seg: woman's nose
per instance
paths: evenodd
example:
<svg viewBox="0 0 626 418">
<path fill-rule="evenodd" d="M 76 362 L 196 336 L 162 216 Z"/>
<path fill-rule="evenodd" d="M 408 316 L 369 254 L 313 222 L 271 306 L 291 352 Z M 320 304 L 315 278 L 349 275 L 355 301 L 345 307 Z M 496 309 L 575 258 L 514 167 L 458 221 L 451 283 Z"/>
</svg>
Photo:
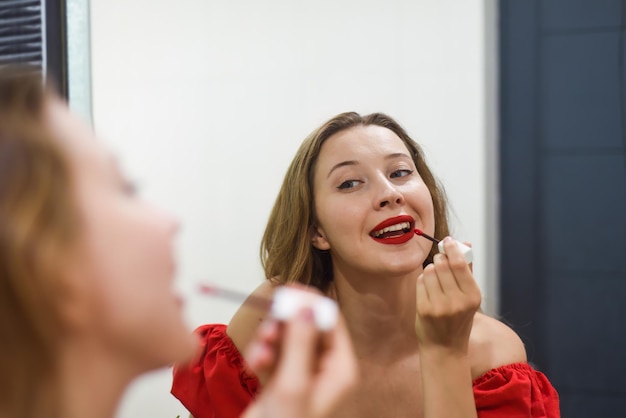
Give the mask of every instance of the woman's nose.
<svg viewBox="0 0 626 418">
<path fill-rule="evenodd" d="M 402 194 L 393 183 L 386 179 L 381 186 L 381 193 L 378 200 L 378 207 L 381 208 L 388 206 L 395 206 L 400 205 L 404 202 L 404 198 Z"/>
</svg>

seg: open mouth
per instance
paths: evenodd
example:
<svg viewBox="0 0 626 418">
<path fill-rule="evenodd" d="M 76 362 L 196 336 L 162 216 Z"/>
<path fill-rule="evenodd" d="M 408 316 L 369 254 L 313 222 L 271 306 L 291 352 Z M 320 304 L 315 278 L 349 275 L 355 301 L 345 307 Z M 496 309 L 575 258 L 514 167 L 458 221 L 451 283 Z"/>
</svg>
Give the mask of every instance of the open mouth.
<svg viewBox="0 0 626 418">
<path fill-rule="evenodd" d="M 373 229 L 370 233 L 371 237 L 378 242 L 388 244 L 401 244 L 413 238 L 414 222 L 413 218 L 407 215 L 402 215 L 396 217 L 390 218 L 382 222 Z"/>
<path fill-rule="evenodd" d="M 392 225 L 379 230 L 374 231 L 370 234 L 375 238 L 379 238 L 382 239 L 399 236 L 412 231 L 411 222 L 403 222 L 398 224 Z"/>
</svg>

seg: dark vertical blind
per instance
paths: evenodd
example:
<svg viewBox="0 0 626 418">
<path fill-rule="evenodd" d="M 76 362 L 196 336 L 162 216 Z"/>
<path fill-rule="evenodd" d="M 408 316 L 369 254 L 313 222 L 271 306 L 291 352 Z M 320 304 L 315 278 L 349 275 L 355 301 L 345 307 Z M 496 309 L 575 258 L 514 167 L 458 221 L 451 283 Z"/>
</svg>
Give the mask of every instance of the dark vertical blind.
<svg viewBox="0 0 626 418">
<path fill-rule="evenodd" d="M 48 80 L 53 82 L 60 94 L 66 97 L 68 92 L 67 81 L 67 69 L 65 0 L 0 0 L 0 66 L 12 64 L 19 64 L 31 66 L 39 69 L 45 74 Z"/>
<path fill-rule="evenodd" d="M 526 344 L 528 358 L 547 374 L 559 392 L 562 416 L 570 418 L 626 417 L 626 334 L 623 327 L 626 322 L 626 157 L 626 90 L 624 70 L 626 62 L 626 0 L 500 0 L 500 109 L 501 285 L 501 313 L 516 329 Z"/>
<path fill-rule="evenodd" d="M 19 63 L 33 65 L 43 69 L 45 64 L 44 50 L 45 46 L 43 10 L 41 0 L 0 0 L 0 65 Z"/>
</svg>

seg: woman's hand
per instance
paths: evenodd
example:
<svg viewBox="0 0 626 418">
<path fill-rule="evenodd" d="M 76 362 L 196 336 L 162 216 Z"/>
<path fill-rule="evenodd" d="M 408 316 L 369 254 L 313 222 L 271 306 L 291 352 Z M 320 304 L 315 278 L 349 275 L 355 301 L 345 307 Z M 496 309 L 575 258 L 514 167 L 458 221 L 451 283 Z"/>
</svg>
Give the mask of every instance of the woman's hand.
<svg viewBox="0 0 626 418">
<path fill-rule="evenodd" d="M 334 330 L 322 333 L 315 326 L 312 308 L 303 308 L 296 317 L 285 323 L 280 324 L 269 318 L 259 329 L 258 335 L 247 351 L 246 359 L 251 370 L 256 373 L 264 384 L 261 396 L 247 409 L 244 418 L 323 418 L 329 416 L 335 408 L 356 382 L 357 368 L 356 361 L 345 325 L 341 316 Z"/>
<path fill-rule="evenodd" d="M 434 258 L 434 262 L 425 268 L 423 274 L 418 277 L 416 290 L 417 296 L 417 310 L 415 327 L 422 351 L 433 348 L 440 349 L 451 354 L 467 354 L 468 344 L 474 316 L 481 304 L 481 292 L 473 276 L 471 268 L 468 264 L 452 238 L 448 237 L 444 241 L 445 254 L 437 254 Z"/>
<path fill-rule="evenodd" d="M 423 274 L 418 277 L 416 289 L 417 305 L 415 328 L 419 342 L 425 418 L 443 417 L 476 418 L 477 414 L 472 388 L 471 367 L 468 356 L 469 339 L 472 328 L 474 316 L 481 304 L 481 293 L 473 277 L 472 271 L 454 240 L 449 237 L 444 240 L 445 254 L 435 254 L 434 262 L 425 268 Z"/>
</svg>

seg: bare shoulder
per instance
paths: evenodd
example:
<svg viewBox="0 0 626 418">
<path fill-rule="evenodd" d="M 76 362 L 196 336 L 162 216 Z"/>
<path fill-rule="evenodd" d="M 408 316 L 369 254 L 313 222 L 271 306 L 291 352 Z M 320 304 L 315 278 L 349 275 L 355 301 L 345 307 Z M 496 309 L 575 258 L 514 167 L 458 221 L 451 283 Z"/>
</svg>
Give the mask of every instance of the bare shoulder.
<svg viewBox="0 0 626 418">
<path fill-rule="evenodd" d="M 255 304 L 247 304 L 244 302 L 235 313 L 228 324 L 226 332 L 237 348 L 242 353 L 255 336 L 257 328 L 265 318 L 266 312 L 255 307 Z M 276 286 L 268 280 L 260 285 L 251 293 L 249 297 L 267 299 L 271 299 L 273 295 Z"/>
<path fill-rule="evenodd" d="M 469 355 L 471 364 L 472 378 L 474 379 L 482 375 L 492 369 L 506 365 L 516 363 L 526 362 L 527 360 L 525 348 L 519 336 L 509 327 L 500 321 L 481 313 L 476 313 L 473 324 L 469 345 Z"/>
</svg>

